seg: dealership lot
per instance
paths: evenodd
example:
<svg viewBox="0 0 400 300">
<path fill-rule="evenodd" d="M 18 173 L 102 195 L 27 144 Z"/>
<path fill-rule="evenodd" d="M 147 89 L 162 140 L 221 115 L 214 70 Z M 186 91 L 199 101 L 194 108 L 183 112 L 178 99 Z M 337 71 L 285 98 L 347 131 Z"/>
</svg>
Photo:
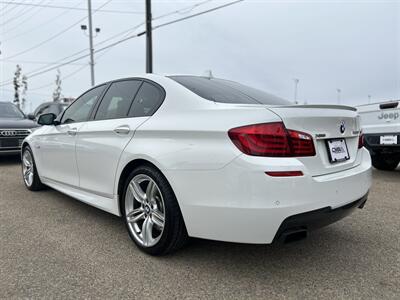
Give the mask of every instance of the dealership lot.
<svg viewBox="0 0 400 300">
<path fill-rule="evenodd" d="M 122 219 L 76 201 L 53 190 L 32 193 L 26 190 L 21 179 L 19 159 L 0 157 L 0 245 L 0 298 L 46 297 L 119 298 L 159 297 L 216 298 L 348 298 L 373 298 L 398 299 L 400 291 L 400 169 L 394 172 L 373 171 L 373 185 L 368 202 L 363 210 L 358 210 L 351 216 L 337 223 L 313 233 L 307 240 L 291 244 L 270 246 L 233 244 L 200 240 L 194 240 L 184 249 L 170 256 L 158 258 L 147 256 L 137 249 L 127 235 Z"/>
</svg>

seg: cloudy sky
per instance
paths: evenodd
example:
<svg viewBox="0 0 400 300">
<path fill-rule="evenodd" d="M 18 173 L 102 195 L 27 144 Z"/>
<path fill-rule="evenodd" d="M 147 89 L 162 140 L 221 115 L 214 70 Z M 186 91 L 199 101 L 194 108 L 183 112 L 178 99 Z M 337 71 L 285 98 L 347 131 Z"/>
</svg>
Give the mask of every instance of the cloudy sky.
<svg viewBox="0 0 400 300">
<path fill-rule="evenodd" d="M 337 89 L 341 88 L 341 103 L 354 105 L 368 102 L 368 94 L 375 101 L 400 98 L 400 1 L 263 1 L 247 0 L 223 9 L 155 30 L 153 34 L 154 52 L 154 72 L 162 74 L 180 73 L 202 75 L 207 70 L 212 70 L 214 76 L 236 80 L 268 91 L 290 100 L 294 97 L 294 78 L 299 78 L 298 99 L 310 103 L 337 103 Z M 3 85 L 11 80 L 17 63 L 21 64 L 23 73 L 31 74 L 37 70 L 48 69 L 68 56 L 72 59 L 88 53 L 88 38 L 80 28 L 80 24 L 87 24 L 87 12 L 83 10 L 19 5 L 26 4 L 86 8 L 87 0 L 14 0 L 14 4 L 7 4 L 10 0 L 0 0 L 0 98 L 4 101 L 12 101 L 12 85 Z M 94 40 L 97 49 L 132 34 L 143 30 L 143 26 L 133 29 L 144 21 L 144 1 L 120 0 L 93 0 L 93 9 L 103 7 L 93 15 L 94 27 L 100 27 L 101 31 Z M 139 74 L 145 72 L 145 39 L 143 35 L 96 54 L 96 83 Z M 170 1 L 153 1 L 153 26 L 228 3 L 234 0 L 218 1 Z M 90 74 L 87 57 L 69 65 L 60 67 L 63 95 L 76 97 L 90 87 Z M 56 69 L 28 79 L 29 86 L 27 98 L 34 107 L 41 102 L 49 100 L 54 89 Z M 165 17 L 158 17 L 174 11 L 178 11 Z M 70 56 L 80 51 L 80 55 Z"/>
</svg>

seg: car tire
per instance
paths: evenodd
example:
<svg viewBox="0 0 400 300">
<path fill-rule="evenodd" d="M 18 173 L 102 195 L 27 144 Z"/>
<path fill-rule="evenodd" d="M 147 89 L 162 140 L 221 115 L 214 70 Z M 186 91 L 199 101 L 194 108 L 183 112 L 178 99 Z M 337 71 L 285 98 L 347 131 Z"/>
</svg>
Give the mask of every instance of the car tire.
<svg viewBox="0 0 400 300">
<path fill-rule="evenodd" d="M 36 166 L 32 150 L 29 146 L 27 146 L 23 149 L 22 154 L 22 174 L 24 183 L 27 189 L 28 189 L 32 191 L 38 191 L 44 189 L 45 186 L 42 183 L 39 177 Z"/>
<path fill-rule="evenodd" d="M 176 198 L 172 188 L 162 173 L 157 169 L 150 165 L 145 165 L 135 168 L 129 175 L 125 182 L 123 193 L 122 211 L 126 226 L 130 236 L 139 249 L 150 255 L 165 255 L 179 249 L 185 245 L 188 239 L 188 236 L 182 215 Z"/>
<path fill-rule="evenodd" d="M 379 155 L 381 156 L 374 155 L 370 158 L 372 158 L 372 164 L 376 169 L 383 170 L 391 171 L 396 169 L 399 164 L 400 160 L 400 158 L 391 156 L 387 156 Z"/>
</svg>

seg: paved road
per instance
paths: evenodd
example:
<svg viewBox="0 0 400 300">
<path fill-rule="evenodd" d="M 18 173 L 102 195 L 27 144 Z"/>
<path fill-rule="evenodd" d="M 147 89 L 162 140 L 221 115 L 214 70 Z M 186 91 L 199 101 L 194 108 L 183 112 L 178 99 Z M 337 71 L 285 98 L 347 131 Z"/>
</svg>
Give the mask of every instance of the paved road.
<svg viewBox="0 0 400 300">
<path fill-rule="evenodd" d="M 121 219 L 81 203 L 52 190 L 34 193 L 28 192 L 21 181 L 19 161 L 0 158 L 0 298 L 140 298 L 233 298 L 237 299 L 254 298 L 303 298 L 353 298 L 400 299 L 400 170 L 393 172 L 374 171 L 374 184 L 366 207 L 340 222 L 312 234 L 307 240 L 280 246 L 258 246 L 195 240 L 186 248 L 171 256 L 160 258 L 150 257 L 138 251 L 128 237 Z"/>
</svg>

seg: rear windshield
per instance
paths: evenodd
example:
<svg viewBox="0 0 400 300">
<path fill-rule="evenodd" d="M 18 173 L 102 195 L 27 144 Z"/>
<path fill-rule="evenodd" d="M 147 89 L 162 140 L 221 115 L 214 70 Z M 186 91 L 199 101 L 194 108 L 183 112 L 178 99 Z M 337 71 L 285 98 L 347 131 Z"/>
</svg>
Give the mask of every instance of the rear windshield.
<svg viewBox="0 0 400 300">
<path fill-rule="evenodd" d="M 288 105 L 292 103 L 284 99 L 251 87 L 246 86 L 242 84 L 231 81 L 220 79 L 203 77 L 193 76 L 171 76 L 170 78 L 174 80 L 190 90 L 199 96 L 211 101 L 225 103 L 248 104 L 284 105 Z"/>
<path fill-rule="evenodd" d="M 24 118 L 24 116 L 22 112 L 14 105 L 11 103 L 0 103 L 0 118 Z"/>
</svg>

